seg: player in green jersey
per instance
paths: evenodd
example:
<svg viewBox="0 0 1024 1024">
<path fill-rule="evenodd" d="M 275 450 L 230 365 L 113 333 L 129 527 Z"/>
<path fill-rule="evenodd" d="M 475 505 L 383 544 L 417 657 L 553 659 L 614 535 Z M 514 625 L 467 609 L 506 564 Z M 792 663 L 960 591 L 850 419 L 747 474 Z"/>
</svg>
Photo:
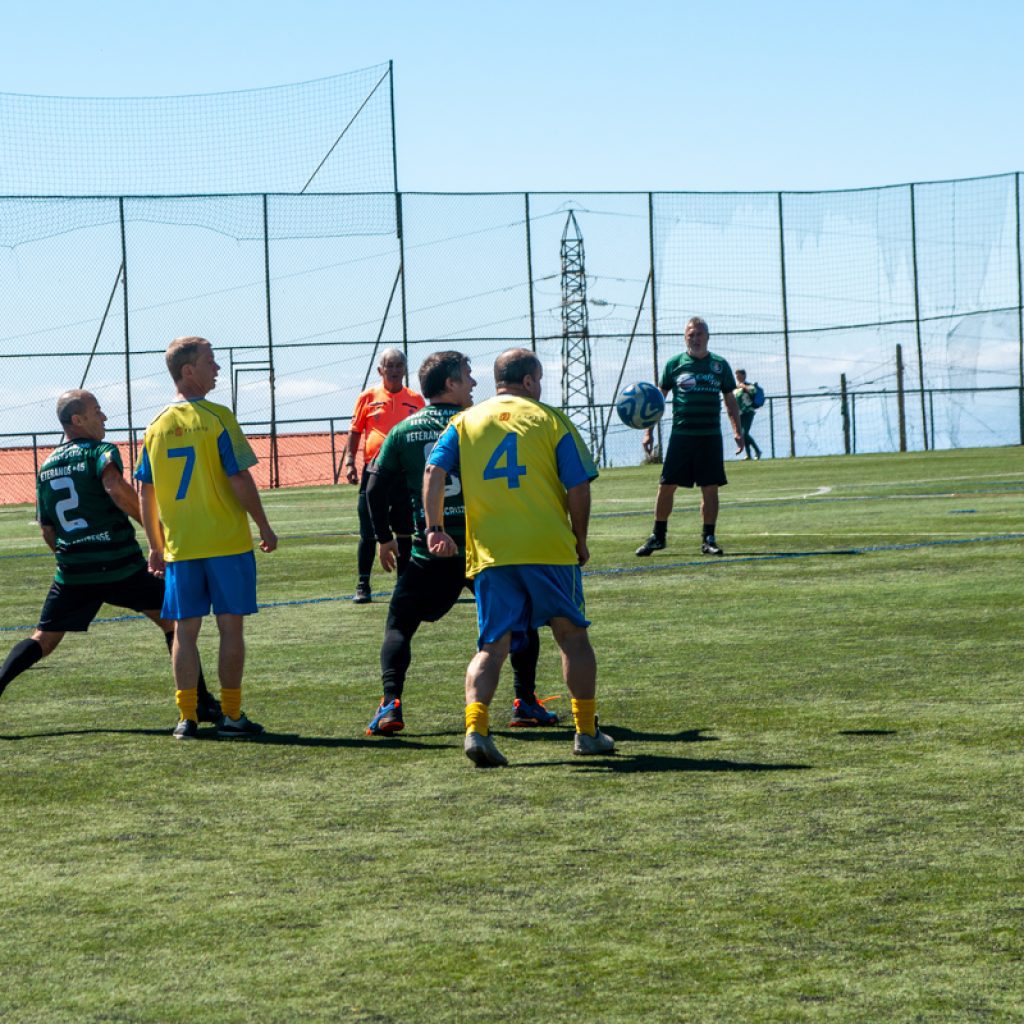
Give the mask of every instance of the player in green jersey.
<svg viewBox="0 0 1024 1024">
<path fill-rule="evenodd" d="M 446 527 L 459 547 L 459 558 L 438 558 L 429 552 L 425 535 L 421 488 L 427 456 L 453 416 L 472 404 L 473 379 L 468 358 L 455 350 L 429 354 L 419 369 L 420 390 L 430 403 L 428 407 L 395 425 L 388 434 L 375 461 L 370 465 L 366 494 L 375 534 L 380 547 L 380 561 L 386 572 L 394 571 L 398 558 L 398 544 L 389 526 L 389 495 L 397 481 L 408 487 L 415 526 L 411 561 L 399 578 L 391 599 L 380 657 L 384 698 L 365 732 L 372 735 L 388 735 L 404 729 L 403 697 L 405 677 L 411 660 L 411 640 L 422 623 L 438 621 L 451 610 L 464 588 L 473 589 L 465 571 L 465 521 L 461 484 L 457 476 L 450 476 L 445 488 L 444 506 Z M 558 724 L 558 716 L 546 709 L 535 693 L 539 638 L 536 630 L 530 630 L 525 647 L 511 656 L 516 694 L 510 725 L 519 727 Z"/>
<path fill-rule="evenodd" d="M 149 572 L 129 518 L 141 522 L 138 496 L 124 478 L 122 461 L 117 446 L 104 441 L 106 417 L 93 394 L 77 388 L 59 396 L 56 412 L 67 437 L 42 464 L 37 477 L 38 516 L 43 538 L 56 556 L 56 575 L 43 607 L 38 626 L 31 636 L 12 647 L 0 671 L 0 694 L 13 679 L 58 647 L 66 632 L 85 632 L 104 602 L 143 613 L 160 627 L 170 648 L 173 641 L 173 624 L 160 617 L 165 584 Z M 220 707 L 201 681 L 200 706 L 203 721 L 219 721 Z"/>
<path fill-rule="evenodd" d="M 678 486 L 692 487 L 696 484 L 701 490 L 702 554 L 723 555 L 715 534 L 719 503 L 719 487 L 726 484 L 721 428 L 721 403 L 723 399 L 738 448 L 743 446 L 739 409 L 733 393 L 736 383 L 728 361 L 708 350 L 709 332 L 707 323 L 701 317 L 693 317 L 687 323 L 684 333 L 686 350 L 667 362 L 659 385 L 663 395 L 673 394 L 672 429 L 657 495 L 653 533 L 635 552 L 637 556 L 645 557 L 666 547 L 667 525 Z M 652 451 L 654 433 L 648 428 L 643 440 L 644 450 Z"/>
</svg>

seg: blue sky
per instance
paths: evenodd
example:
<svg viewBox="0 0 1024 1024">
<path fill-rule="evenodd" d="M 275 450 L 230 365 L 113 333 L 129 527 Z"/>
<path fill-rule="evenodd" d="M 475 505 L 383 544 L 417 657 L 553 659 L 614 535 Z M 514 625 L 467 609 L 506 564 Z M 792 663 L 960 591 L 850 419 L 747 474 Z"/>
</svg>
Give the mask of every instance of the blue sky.
<svg viewBox="0 0 1024 1024">
<path fill-rule="evenodd" d="M 839 188 L 990 174 L 1024 169 L 1020 124 L 1024 69 L 1018 46 L 1024 35 L 1024 5 L 1004 2 L 952 3 L 725 3 L 653 2 L 385 3 L 158 0 L 9 4 L 0 38 L 0 92 L 80 96 L 145 96 L 235 90 L 318 78 L 394 59 L 400 187 L 405 190 L 734 190 Z"/>
</svg>

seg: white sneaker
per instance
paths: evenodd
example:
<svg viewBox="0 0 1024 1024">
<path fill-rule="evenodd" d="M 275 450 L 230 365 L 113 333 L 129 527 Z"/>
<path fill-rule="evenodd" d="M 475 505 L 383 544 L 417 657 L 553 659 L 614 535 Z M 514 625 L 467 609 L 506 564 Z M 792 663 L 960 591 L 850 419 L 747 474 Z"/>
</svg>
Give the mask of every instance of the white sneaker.
<svg viewBox="0 0 1024 1024">
<path fill-rule="evenodd" d="M 498 751 L 491 736 L 472 731 L 466 734 L 464 744 L 464 751 L 467 757 L 479 768 L 504 766 L 508 764 L 507 759 Z"/>
<path fill-rule="evenodd" d="M 595 718 L 595 736 L 576 732 L 574 739 L 573 754 L 583 756 L 609 754 L 615 753 L 615 742 L 613 738 L 601 731 Z"/>
</svg>

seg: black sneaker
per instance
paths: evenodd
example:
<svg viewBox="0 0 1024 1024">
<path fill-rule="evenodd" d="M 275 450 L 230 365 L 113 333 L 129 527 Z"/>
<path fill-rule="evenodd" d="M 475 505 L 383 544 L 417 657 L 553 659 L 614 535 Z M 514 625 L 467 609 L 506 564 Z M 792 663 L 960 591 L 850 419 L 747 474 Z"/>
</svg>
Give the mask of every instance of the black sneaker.
<svg viewBox="0 0 1024 1024">
<path fill-rule="evenodd" d="M 635 552 L 636 556 L 643 557 L 650 556 L 653 551 L 662 550 L 666 547 L 666 541 L 660 538 L 653 533 Z"/>
<path fill-rule="evenodd" d="M 264 733 L 264 727 L 248 719 L 244 712 L 236 719 L 232 719 L 227 714 L 222 715 L 217 731 L 219 737 L 232 738 L 240 737 L 247 738 L 258 736 Z"/>
<path fill-rule="evenodd" d="M 210 694 L 200 698 L 197 704 L 197 716 L 198 722 L 202 723 L 219 724 L 223 713 L 220 703 Z"/>
<path fill-rule="evenodd" d="M 723 550 L 717 543 L 713 535 L 709 535 L 703 539 L 701 550 L 703 554 L 720 556 L 724 554 Z"/>
<path fill-rule="evenodd" d="M 197 721 L 190 719 L 180 719 L 172 733 L 174 739 L 181 740 L 197 739 L 198 735 L 198 725 Z"/>
<path fill-rule="evenodd" d="M 371 589 L 368 582 L 358 582 L 355 594 L 352 600 L 352 604 L 364 604 L 371 603 Z"/>
</svg>

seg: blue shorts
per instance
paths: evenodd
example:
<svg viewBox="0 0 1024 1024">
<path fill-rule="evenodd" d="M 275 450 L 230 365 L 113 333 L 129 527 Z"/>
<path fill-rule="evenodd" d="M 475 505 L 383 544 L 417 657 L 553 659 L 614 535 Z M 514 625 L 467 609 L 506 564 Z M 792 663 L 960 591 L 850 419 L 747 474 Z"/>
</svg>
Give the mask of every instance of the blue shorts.
<svg viewBox="0 0 1024 1024">
<path fill-rule="evenodd" d="M 526 641 L 526 630 L 546 624 L 553 618 L 562 617 L 583 628 L 591 625 L 585 616 L 585 604 L 580 566 L 570 565 L 533 565 L 489 566 L 475 577 L 479 634 L 478 647 L 495 643 L 507 633 L 512 633 L 512 650 L 519 650 Z"/>
<path fill-rule="evenodd" d="M 256 566 L 253 551 L 240 554 L 167 562 L 165 568 L 165 592 L 161 615 L 164 619 L 177 620 L 207 616 L 212 605 L 214 614 L 250 615 L 257 612 L 256 591 Z"/>
</svg>

